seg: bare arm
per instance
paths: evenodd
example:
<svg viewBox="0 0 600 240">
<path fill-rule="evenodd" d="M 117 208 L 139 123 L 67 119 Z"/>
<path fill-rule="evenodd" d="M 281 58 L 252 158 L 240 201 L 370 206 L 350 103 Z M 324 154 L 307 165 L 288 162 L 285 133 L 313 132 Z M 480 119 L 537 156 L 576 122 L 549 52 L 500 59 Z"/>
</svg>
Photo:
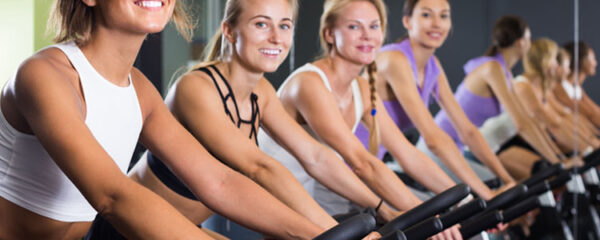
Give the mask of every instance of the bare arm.
<svg viewBox="0 0 600 240">
<path fill-rule="evenodd" d="M 459 178 L 473 189 L 473 191 L 485 199 L 490 199 L 493 195 L 491 190 L 483 183 L 469 166 L 456 145 L 452 144 L 453 140 L 441 129 L 436 124 L 427 107 L 420 98 L 408 60 L 402 53 L 394 52 L 389 54 L 388 59 L 381 59 L 384 64 L 379 64 L 381 71 L 380 72 L 393 91 L 395 96 L 425 141 L 429 149 Z"/>
<path fill-rule="evenodd" d="M 277 97 L 276 93 L 272 86 L 265 80 L 263 85 L 264 87 L 264 94 L 268 101 L 262 111 L 263 113 L 262 126 L 276 142 L 280 144 L 298 159 L 307 172 L 321 183 L 328 188 L 362 207 L 370 207 L 375 208 L 378 204 L 380 200 L 351 170 L 335 153 L 317 141 L 302 129 L 300 125 L 296 122 L 290 116 L 285 110 Z M 379 212 L 386 220 L 390 220 L 398 214 L 393 211 L 384 205 L 381 206 Z"/>
<path fill-rule="evenodd" d="M 507 84 L 507 80 L 503 70 L 499 63 L 495 62 L 488 62 L 483 65 L 479 71 L 468 77 L 473 77 L 480 78 L 485 81 L 495 95 L 499 100 L 504 108 L 509 114 L 514 123 L 520 135 L 538 152 L 545 158 L 554 163 L 558 163 L 560 161 L 556 154 L 560 152 L 558 148 L 551 140 L 547 133 L 540 128 L 527 114 L 526 112 L 517 100 L 517 97 Z"/>
<path fill-rule="evenodd" d="M 159 95 L 155 92 L 151 99 L 152 107 L 141 135 L 142 143 L 163 161 L 202 202 L 213 210 L 248 227 L 273 236 L 286 239 L 296 238 L 305 239 L 313 238 L 323 230 L 318 227 L 276 199 L 262 188 L 247 178 L 222 164 L 210 155 L 198 141 L 176 121 L 165 105 Z M 224 135 L 236 145 L 236 151 L 229 151 L 235 154 L 245 146 L 251 146 L 249 139 L 247 144 L 241 140 L 245 140 L 232 130 Z M 197 122 L 208 122 L 213 123 L 210 118 L 216 116 L 196 115 L 194 117 L 202 117 L 201 121 L 193 119 Z M 215 137 L 212 140 L 225 144 L 220 137 Z M 228 127 L 219 125 L 219 130 L 225 131 Z M 199 127 L 191 127 L 192 131 L 197 131 Z M 238 166 L 234 167 L 241 167 L 248 171 L 247 166 Z M 209 144 L 216 151 L 222 151 Z M 194 104 L 192 100 L 185 104 Z M 257 180 L 260 176 L 254 176 Z M 226 157 L 233 158 L 228 154 Z M 207 134 L 211 131 L 206 130 Z"/>
<path fill-rule="evenodd" d="M 204 146 L 216 157 L 228 165 L 252 179 L 288 206 L 325 229 L 335 226 L 337 222 L 323 210 L 294 177 L 287 168 L 274 159 L 260 151 L 253 139 L 249 139 L 248 135 L 240 130 L 236 126 L 225 113 L 222 106 L 219 102 L 220 98 L 218 91 L 210 78 L 204 73 L 197 71 L 187 74 L 179 81 L 167 99 L 174 114 L 198 140 Z M 261 116 L 272 114 L 261 109 Z"/>
<path fill-rule="evenodd" d="M 485 139 L 479 131 L 468 118 L 456 100 L 452 92 L 445 74 L 446 73 L 442 72 L 438 81 L 438 87 L 439 97 L 438 102 L 448 115 L 460 138 L 469 148 L 471 152 L 500 178 L 504 183 L 511 184 L 515 182 L 515 181 L 510 175 L 496 156 L 487 143 Z"/>
<path fill-rule="evenodd" d="M 568 122 L 563 121 L 563 119 L 548 108 L 544 106 L 541 100 L 537 95 L 530 83 L 526 81 L 515 82 L 514 86 L 517 97 L 531 117 L 540 120 L 543 125 L 547 127 L 556 138 L 557 143 L 561 144 L 569 149 L 572 149 L 572 143 L 578 140 L 578 146 L 583 149 L 589 145 L 573 135 L 573 129 Z M 520 78 L 524 78 L 522 75 Z"/>
<path fill-rule="evenodd" d="M 56 163 L 95 209 L 124 235 L 133 239 L 166 239 L 170 238 L 185 239 L 210 239 L 176 210 L 165 201 L 150 191 L 128 179 L 97 141 L 85 123 L 81 99 L 69 79 L 65 79 L 64 74 L 47 61 L 38 59 L 28 62 L 22 67 L 16 80 L 10 88 L 13 90 L 8 98 L 12 97 L 18 111 L 24 118 L 32 131 Z"/>
<path fill-rule="evenodd" d="M 317 73 L 308 72 L 299 74 L 288 83 L 288 90 L 282 97 L 283 102 L 289 101 L 301 115 L 315 133 L 342 156 L 358 177 L 387 202 L 399 210 L 407 210 L 421 203 L 388 167 L 380 160 L 368 152 L 352 132 L 341 114 L 331 93 L 327 90 Z"/>
</svg>

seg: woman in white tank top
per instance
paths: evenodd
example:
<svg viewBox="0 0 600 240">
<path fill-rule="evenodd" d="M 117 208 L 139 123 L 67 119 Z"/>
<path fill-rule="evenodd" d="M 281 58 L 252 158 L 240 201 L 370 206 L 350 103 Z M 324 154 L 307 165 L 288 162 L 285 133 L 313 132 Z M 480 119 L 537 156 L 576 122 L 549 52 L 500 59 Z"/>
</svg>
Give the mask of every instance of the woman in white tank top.
<svg viewBox="0 0 600 240">
<path fill-rule="evenodd" d="M 374 89 L 370 89 L 369 82 L 359 76 L 367 64 L 371 82 L 376 69 L 373 63 L 375 56 L 383 41 L 386 19 L 385 6 L 381 0 L 360 1 L 325 0 L 320 32 L 324 54 L 322 58 L 295 71 L 283 84 L 278 91 L 278 95 L 288 113 L 312 135 L 338 153 L 358 177 L 388 204 L 400 210 L 405 211 L 417 205 L 421 202 L 384 163 L 366 150 L 353 132 L 358 122 L 362 120 L 367 126 L 381 127 L 381 142 L 402 161 L 406 171 L 433 191 L 438 193 L 454 185 L 451 179 L 433 162 L 406 140 L 387 114 L 380 101 L 375 95 Z M 339 196 L 314 181 L 294 158 L 266 135 L 259 133 L 259 145 L 262 150 L 287 166 L 323 207 L 332 214 L 342 213 L 348 210 L 347 202 L 339 200 Z M 378 137 L 374 135 L 373 150 L 378 148 Z M 454 228 L 450 231 L 460 238 Z"/>
<path fill-rule="evenodd" d="M 185 74 L 175 82 L 166 97 L 166 102 L 175 116 L 207 149 L 211 154 L 227 165 L 251 178 L 288 206 L 322 228 L 327 230 L 338 223 L 317 204 L 286 167 L 260 150 L 257 145 L 257 132 L 259 125 L 284 146 L 321 182 L 351 199 L 355 200 L 360 206 L 376 208 L 380 199 L 370 191 L 332 151 L 308 135 L 285 111 L 271 84 L 263 76 L 263 72 L 274 72 L 287 56 L 293 39 L 293 27 L 296 20 L 297 2 L 293 0 L 228 0 L 225 7 L 222 28 L 216 32 L 206 52 L 205 60 Z M 151 153 L 146 159 L 142 159 L 131 172 L 140 182 L 169 201 L 194 223 L 201 224 L 213 213 L 183 190 L 181 184 L 169 180 L 167 171 Z M 380 216 L 389 221 L 400 214 L 385 205 L 379 208 Z M 232 11 L 238 7 L 242 11 Z M 253 228 L 260 232 L 265 230 Z"/>
<path fill-rule="evenodd" d="M 5 86 L 1 95 L 0 144 L 0 239 L 80 239 L 87 230 L 97 211 L 128 238 L 143 239 L 211 239 L 160 197 L 130 180 L 124 174 L 138 139 L 163 160 L 206 205 L 228 217 L 250 222 L 266 229 L 276 236 L 291 234 L 308 238 L 317 235 L 321 229 L 302 220 L 301 216 L 286 207 L 253 182 L 214 159 L 171 115 L 155 88 L 133 64 L 141 45 L 148 33 L 160 32 L 173 16 L 185 36 L 189 36 L 191 24 L 180 1 L 56 0 L 53 14 L 58 30 L 56 41 L 60 43 L 37 53 L 22 64 L 14 77 Z"/>
<path fill-rule="evenodd" d="M 519 100 L 530 115 L 539 121 L 550 133 L 559 147 L 566 152 L 573 151 L 574 142 L 577 142 L 578 151 L 584 154 L 591 151 L 600 145 L 600 141 L 581 126 L 576 125 L 570 114 L 562 115 L 551 106 L 557 101 L 551 91 L 559 80 L 556 75 L 558 66 L 557 62 L 558 46 L 554 41 L 545 38 L 541 38 L 533 42 L 531 48 L 523 59 L 524 73 L 516 78 L 514 84 L 514 88 Z M 579 132 L 578 135 L 574 135 L 575 128 Z"/>
<path fill-rule="evenodd" d="M 559 86 L 554 88 L 554 92 L 561 104 L 572 110 L 573 112 L 576 100 L 578 103 L 578 112 L 597 128 L 600 128 L 600 107 L 587 94 L 582 87 L 584 81 L 589 77 L 596 75 L 597 61 L 594 50 L 585 42 L 581 41 L 579 43 L 578 54 L 579 68 L 577 85 L 575 85 L 575 66 L 574 62 L 575 50 L 575 42 L 570 41 L 562 46 L 566 51 L 566 57 L 570 60 L 569 69 L 570 73 L 562 81 L 562 87 Z"/>
</svg>

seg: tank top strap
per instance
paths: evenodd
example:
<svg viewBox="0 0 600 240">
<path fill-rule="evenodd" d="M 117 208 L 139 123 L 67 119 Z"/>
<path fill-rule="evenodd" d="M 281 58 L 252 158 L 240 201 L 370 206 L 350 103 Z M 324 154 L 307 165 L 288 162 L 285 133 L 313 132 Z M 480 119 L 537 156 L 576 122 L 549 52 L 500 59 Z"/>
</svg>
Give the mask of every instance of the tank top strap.
<svg viewBox="0 0 600 240">
<path fill-rule="evenodd" d="M 325 73 L 318 67 L 310 63 L 308 63 L 296 70 L 289 78 L 290 78 L 300 73 L 307 72 L 313 72 L 317 73 L 323 82 L 327 89 L 331 92 L 332 90 L 331 86 Z M 283 83 L 280 88 L 280 89 L 283 88 Z"/>
<path fill-rule="evenodd" d="M 352 129 L 352 132 L 355 132 L 356 129 L 362 118 L 362 117 L 364 110 L 364 105 L 362 99 L 362 94 L 359 85 L 358 80 L 354 79 L 351 84 L 353 95 L 355 111 L 355 122 Z"/>
</svg>

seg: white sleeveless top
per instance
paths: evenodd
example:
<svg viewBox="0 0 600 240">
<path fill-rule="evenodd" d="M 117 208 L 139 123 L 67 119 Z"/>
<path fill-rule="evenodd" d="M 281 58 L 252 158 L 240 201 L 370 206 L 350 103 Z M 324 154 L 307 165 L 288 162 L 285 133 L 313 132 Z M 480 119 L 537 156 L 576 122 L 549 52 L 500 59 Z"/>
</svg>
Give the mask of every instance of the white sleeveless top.
<svg viewBox="0 0 600 240">
<path fill-rule="evenodd" d="M 97 213 L 73 184 L 55 163 L 35 136 L 19 132 L 11 126 L 0 111 L 0 197 L 37 214 L 56 220 L 65 222 L 92 221 Z M 99 143 L 125 174 L 142 128 L 142 114 L 136 93 L 130 77 L 128 87 L 120 87 L 113 84 L 104 78 L 95 70 L 81 51 L 74 43 L 64 43 L 51 46 L 59 49 L 64 52 L 79 75 L 86 106 L 85 123 Z"/>
<path fill-rule="evenodd" d="M 258 138 L 258 144 L 260 149 L 267 154 L 280 162 L 289 169 L 292 173 L 312 196 L 314 196 L 314 189 L 316 180 L 311 177 L 302 167 L 298 160 L 286 150 L 275 142 L 274 140 L 261 129 L 259 129 Z M 362 117 L 364 110 L 361 92 L 357 81 L 355 78 L 351 84 L 355 110 L 355 121 L 352 128 L 352 132 L 354 133 Z M 297 74 L 304 72 L 315 72 L 320 76 L 324 84 L 331 93 L 332 90 L 329 81 L 324 72 L 319 68 L 312 64 L 308 63 L 294 71 L 284 82 L 280 87 L 277 93 L 279 95 L 291 78 Z M 317 136 L 315 132 L 306 124 L 300 125 L 312 136 L 320 142 L 324 144 L 326 143 Z M 341 158 L 341 156 L 336 152 L 337 156 Z"/>
<path fill-rule="evenodd" d="M 562 80 L 561 83 L 562 86 L 566 92 L 570 99 L 571 98 L 573 100 L 581 100 L 582 96 L 582 90 L 581 86 L 573 84 L 566 80 Z"/>
</svg>

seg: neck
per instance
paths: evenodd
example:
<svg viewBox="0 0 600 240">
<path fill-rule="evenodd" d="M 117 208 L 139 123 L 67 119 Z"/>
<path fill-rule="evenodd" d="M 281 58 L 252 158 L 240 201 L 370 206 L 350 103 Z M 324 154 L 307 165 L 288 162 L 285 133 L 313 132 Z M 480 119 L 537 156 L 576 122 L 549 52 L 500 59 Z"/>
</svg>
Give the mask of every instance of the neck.
<svg viewBox="0 0 600 240">
<path fill-rule="evenodd" d="M 507 69 L 512 69 L 520 59 L 521 58 L 520 54 L 516 49 L 512 48 L 507 48 L 503 49 L 499 49 L 499 52 L 503 58 L 505 62 Z"/>
<path fill-rule="evenodd" d="M 329 56 L 321 60 L 323 63 L 333 75 L 329 78 L 331 87 L 334 92 L 341 93 L 347 92 L 350 88 L 352 81 L 357 78 L 364 67 L 364 65 L 355 63 L 347 60 L 339 55 L 336 51 L 332 51 Z"/>
<path fill-rule="evenodd" d="M 96 26 L 91 38 L 84 45 L 79 46 L 88 60 L 96 70 L 105 78 L 109 81 L 119 86 L 126 86 L 130 83 L 128 78 L 141 46 L 147 34 L 139 34 L 135 35 L 122 33 L 109 30 L 100 26 Z"/>
<path fill-rule="evenodd" d="M 238 101 L 243 101 L 249 98 L 250 95 L 254 90 L 257 87 L 258 83 L 263 76 L 263 72 L 254 72 L 249 70 L 249 68 L 244 65 L 234 57 L 231 61 L 221 64 L 224 69 L 224 73 L 227 78 L 228 82 L 231 86 L 235 96 Z"/>
<path fill-rule="evenodd" d="M 426 65 L 429 60 L 433 55 L 434 54 L 436 49 L 434 48 L 430 48 L 426 47 L 412 39 L 409 39 L 410 43 L 413 53 L 417 67 L 417 70 L 420 72 L 424 71 Z"/>
<path fill-rule="evenodd" d="M 578 82 L 580 86 L 583 82 L 588 76 L 580 71 L 578 75 Z M 567 79 L 571 84 L 575 84 L 575 74 L 571 74 Z"/>
</svg>

